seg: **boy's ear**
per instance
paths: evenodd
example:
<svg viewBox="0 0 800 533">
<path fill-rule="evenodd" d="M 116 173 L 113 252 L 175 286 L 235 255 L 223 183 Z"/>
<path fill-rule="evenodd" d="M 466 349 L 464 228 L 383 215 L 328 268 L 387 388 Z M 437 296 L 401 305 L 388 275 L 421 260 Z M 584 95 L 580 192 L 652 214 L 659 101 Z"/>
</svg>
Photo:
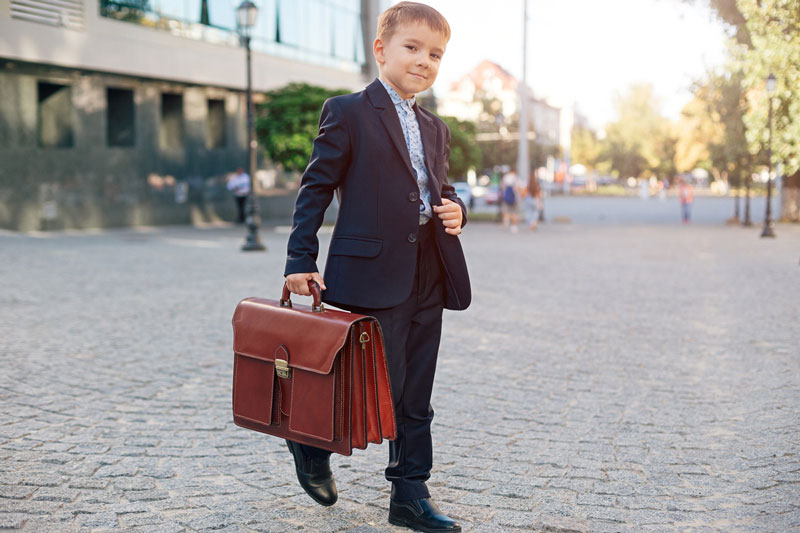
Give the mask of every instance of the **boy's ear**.
<svg viewBox="0 0 800 533">
<path fill-rule="evenodd" d="M 385 60 L 384 59 L 384 44 L 381 38 L 379 37 L 374 40 L 373 45 L 373 54 L 376 60 L 379 64 L 383 64 Z"/>
</svg>

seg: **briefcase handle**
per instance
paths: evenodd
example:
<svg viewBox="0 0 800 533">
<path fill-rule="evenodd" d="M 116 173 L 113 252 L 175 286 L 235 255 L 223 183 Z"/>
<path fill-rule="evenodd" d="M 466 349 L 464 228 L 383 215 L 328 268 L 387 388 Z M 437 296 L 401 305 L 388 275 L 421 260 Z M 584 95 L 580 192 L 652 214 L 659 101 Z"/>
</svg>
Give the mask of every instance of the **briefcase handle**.
<svg viewBox="0 0 800 533">
<path fill-rule="evenodd" d="M 313 280 L 308 280 L 308 286 L 313 298 L 312 307 L 312 312 L 325 312 L 324 306 L 321 301 L 321 290 L 319 284 Z M 292 307 L 291 294 L 286 283 L 284 284 L 280 301 L 280 306 L 290 308 Z"/>
</svg>

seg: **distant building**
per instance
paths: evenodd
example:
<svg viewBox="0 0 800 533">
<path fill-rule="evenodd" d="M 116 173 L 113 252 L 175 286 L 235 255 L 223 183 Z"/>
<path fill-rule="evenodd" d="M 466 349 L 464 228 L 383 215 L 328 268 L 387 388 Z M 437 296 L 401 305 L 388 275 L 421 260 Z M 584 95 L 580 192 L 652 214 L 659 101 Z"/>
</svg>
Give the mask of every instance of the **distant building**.
<svg viewBox="0 0 800 533">
<path fill-rule="evenodd" d="M 246 166 L 245 55 L 235 31 L 235 2 L 195 0 L 0 0 L 0 163 L 0 228 L 29 229 L 189 222 L 230 216 L 230 201 L 224 186 L 224 176 L 238 166 Z M 253 84 L 255 92 L 276 88 L 291 82 L 305 82 L 334 88 L 359 89 L 375 74 L 371 51 L 375 20 L 384 0 L 340 0 L 325 3 L 314 0 L 256 0 L 260 10 L 253 36 Z M 188 204 L 203 204 L 192 212 Z"/>
<path fill-rule="evenodd" d="M 507 145 L 516 141 L 518 134 L 514 129 L 519 119 L 520 98 L 518 88 L 520 82 L 498 64 L 484 59 L 476 67 L 452 84 L 446 92 L 438 96 L 438 113 L 482 124 L 484 132 L 479 134 L 479 140 L 497 143 L 499 137 Z M 569 160 L 571 134 L 574 127 L 589 128 L 587 118 L 576 110 L 574 104 L 561 107 L 551 104 L 545 99 L 535 97 L 530 87 L 527 92 L 529 96 L 528 112 L 531 135 L 541 154 L 561 154 L 566 165 Z M 515 160 L 506 148 L 503 164 Z M 508 131 L 501 135 L 497 133 L 497 127 L 503 124 Z M 552 161 L 548 164 L 551 168 L 561 161 Z"/>
<path fill-rule="evenodd" d="M 485 59 L 472 70 L 453 83 L 447 92 L 439 96 L 438 109 L 441 114 L 454 116 L 462 120 L 490 123 L 495 121 L 498 114 L 502 114 L 502 120 L 506 123 L 517 122 L 520 104 L 518 87 L 520 82 L 498 64 Z M 530 89 L 529 121 L 537 143 L 549 146 L 557 146 L 560 138 L 560 117 L 561 109 L 550 104 L 543 99 L 534 97 Z M 487 109 L 488 102 L 496 102 L 497 109 Z"/>
<path fill-rule="evenodd" d="M 517 113 L 519 107 L 518 82 L 511 74 L 495 63 L 485 59 L 473 69 L 451 84 L 449 90 L 443 94 L 438 95 L 438 110 L 442 115 L 453 116 L 463 120 L 476 122 L 480 121 L 489 122 L 494 122 L 494 115 L 501 113 L 506 119 Z M 496 101 L 500 106 L 495 109 L 486 109 L 485 101 Z"/>
</svg>

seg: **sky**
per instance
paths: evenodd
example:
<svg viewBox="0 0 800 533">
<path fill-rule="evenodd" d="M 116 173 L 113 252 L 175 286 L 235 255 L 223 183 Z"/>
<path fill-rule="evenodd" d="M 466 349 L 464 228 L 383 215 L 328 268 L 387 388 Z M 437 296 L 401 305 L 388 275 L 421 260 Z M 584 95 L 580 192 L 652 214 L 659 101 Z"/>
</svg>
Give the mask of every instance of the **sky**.
<svg viewBox="0 0 800 533">
<path fill-rule="evenodd" d="M 528 0 L 528 58 L 527 79 L 535 94 L 559 106 L 573 102 L 597 130 L 615 119 L 614 97 L 635 82 L 652 82 L 664 116 L 677 119 L 682 108 L 691 98 L 690 85 L 707 70 L 725 62 L 725 35 L 722 26 L 703 5 L 688 5 L 678 0 Z M 440 93 L 485 58 L 496 62 L 518 78 L 522 77 L 523 0 L 423 0 L 448 18 L 452 33 L 433 91 Z"/>
</svg>

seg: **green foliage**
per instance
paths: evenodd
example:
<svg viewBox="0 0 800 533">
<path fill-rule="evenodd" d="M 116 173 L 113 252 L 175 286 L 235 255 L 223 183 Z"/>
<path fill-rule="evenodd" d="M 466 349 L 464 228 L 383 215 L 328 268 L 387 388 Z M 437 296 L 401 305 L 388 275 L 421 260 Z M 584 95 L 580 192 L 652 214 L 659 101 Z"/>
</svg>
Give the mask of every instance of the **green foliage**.
<svg viewBox="0 0 800 533">
<path fill-rule="evenodd" d="M 475 123 L 460 120 L 454 117 L 443 116 L 442 118 L 449 128 L 451 136 L 450 147 L 450 169 L 448 178 L 452 181 L 460 180 L 466 176 L 467 171 L 471 168 L 476 169 L 480 166 L 482 157 L 481 149 L 476 141 L 475 137 L 477 130 Z"/>
<path fill-rule="evenodd" d="M 757 3 L 751 1 L 737 0 L 737 4 L 746 20 L 746 26 L 751 38 L 751 45 L 736 44 L 733 49 L 738 69 L 743 75 L 743 87 L 748 98 L 749 108 L 744 117 L 747 139 L 752 154 L 763 153 L 768 141 L 768 112 L 769 96 L 766 90 L 766 79 L 771 72 L 777 80 L 777 87 L 772 95 L 773 109 L 773 136 L 772 143 L 773 161 L 782 163 L 784 174 L 793 174 L 800 170 L 800 0 L 762 0 Z"/>
<path fill-rule="evenodd" d="M 571 136 L 571 162 L 577 164 L 582 164 L 590 169 L 595 169 L 600 161 L 605 148 L 603 144 L 598 138 L 596 133 L 590 129 L 577 126 L 573 128 Z"/>
<path fill-rule="evenodd" d="M 269 158 L 287 170 L 299 171 L 305 168 L 310 158 L 314 139 L 317 135 L 320 112 L 323 104 L 328 98 L 350 92 L 345 90 L 332 90 L 302 83 L 294 83 L 266 93 L 266 101 L 258 106 L 256 120 L 256 132 L 259 144 L 264 147 Z"/>
<path fill-rule="evenodd" d="M 618 118 L 615 122 L 608 124 L 606 128 L 605 151 L 597 160 L 610 163 L 610 167 L 622 177 L 649 177 L 654 174 L 663 178 L 671 178 L 675 171 L 674 164 L 674 148 L 675 140 L 669 121 L 660 114 L 652 86 L 648 84 L 632 85 L 627 94 L 619 96 L 617 100 Z"/>
<path fill-rule="evenodd" d="M 706 79 L 695 87 L 693 100 L 684 108 L 679 127 L 681 132 L 677 147 L 678 151 L 677 163 L 679 171 L 687 171 L 697 167 L 708 169 L 716 177 L 727 177 L 733 186 L 739 186 L 750 172 L 751 159 L 746 139 L 743 118 L 746 111 L 746 101 L 742 90 L 740 74 L 709 72 Z"/>
</svg>

